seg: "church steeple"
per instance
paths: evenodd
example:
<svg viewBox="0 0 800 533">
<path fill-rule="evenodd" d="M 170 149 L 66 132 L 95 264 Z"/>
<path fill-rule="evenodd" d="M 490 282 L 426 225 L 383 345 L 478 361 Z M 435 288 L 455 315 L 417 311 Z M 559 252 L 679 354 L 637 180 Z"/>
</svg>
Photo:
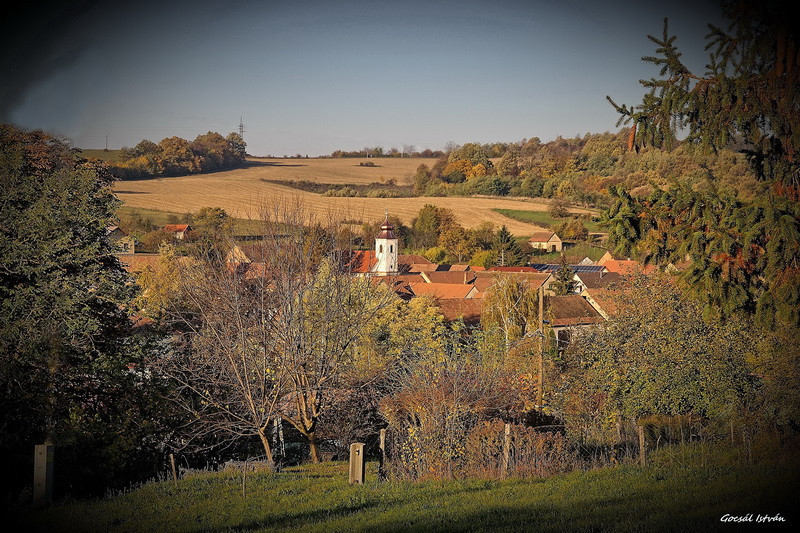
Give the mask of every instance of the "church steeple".
<svg viewBox="0 0 800 533">
<path fill-rule="evenodd" d="M 394 227 L 388 219 L 388 212 L 387 212 L 379 234 L 375 237 L 375 255 L 378 262 L 372 271 L 377 274 L 396 274 L 398 271 L 398 257 L 399 253 L 398 246 L 399 241 L 394 232 Z"/>
</svg>

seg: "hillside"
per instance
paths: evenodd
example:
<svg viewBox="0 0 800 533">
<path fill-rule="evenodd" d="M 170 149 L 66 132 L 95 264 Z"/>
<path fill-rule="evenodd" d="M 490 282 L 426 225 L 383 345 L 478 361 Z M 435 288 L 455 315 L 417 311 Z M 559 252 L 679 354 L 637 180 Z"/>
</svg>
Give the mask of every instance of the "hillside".
<svg viewBox="0 0 800 533">
<path fill-rule="evenodd" d="M 126 206 L 182 213 L 196 211 L 202 207 L 219 206 L 236 218 L 258 218 L 260 209 L 280 200 L 301 200 L 320 217 L 336 216 L 350 220 L 373 221 L 382 218 L 387 211 L 399 217 L 408 225 L 425 204 L 433 204 L 451 209 L 456 213 L 457 221 L 465 227 L 472 228 L 485 221 L 498 225 L 506 224 L 513 235 L 529 235 L 538 228 L 530 224 L 498 215 L 493 209 L 545 211 L 549 205 L 544 201 L 518 198 L 438 197 L 391 198 L 349 198 L 327 197 L 263 180 L 299 181 L 304 180 L 335 184 L 385 182 L 391 179 L 403 184 L 421 163 L 432 164 L 434 160 L 419 158 L 388 158 L 370 159 L 378 166 L 372 167 L 359 166 L 359 159 L 270 159 L 250 158 L 248 168 L 182 177 L 124 181 L 116 183 L 115 192 Z"/>
<path fill-rule="evenodd" d="M 291 468 L 281 473 L 251 472 L 244 481 L 241 469 L 193 474 L 176 483 L 169 481 L 149 484 L 130 493 L 99 501 L 69 502 L 24 517 L 20 530 L 65 531 L 207 531 L 215 530 L 304 531 L 728 531 L 737 526 L 721 520 L 725 515 L 738 516 L 779 515 L 787 522 L 749 525 L 782 530 L 797 520 L 797 511 L 790 505 L 797 491 L 796 460 L 787 452 L 774 456 L 757 453 L 752 466 L 736 451 L 694 445 L 661 450 L 647 469 L 631 465 L 561 475 L 546 479 L 479 480 L 413 483 L 401 482 L 377 483 L 375 463 L 369 463 L 365 486 L 348 486 L 346 463 L 328 463 Z"/>
</svg>

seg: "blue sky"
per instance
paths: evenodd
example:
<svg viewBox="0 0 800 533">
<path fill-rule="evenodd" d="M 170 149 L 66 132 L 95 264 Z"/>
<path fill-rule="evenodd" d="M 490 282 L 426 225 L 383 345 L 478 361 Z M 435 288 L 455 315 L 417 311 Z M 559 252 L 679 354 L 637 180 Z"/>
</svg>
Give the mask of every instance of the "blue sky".
<svg viewBox="0 0 800 533">
<path fill-rule="evenodd" d="M 249 153 L 260 155 L 326 155 L 337 149 L 355 150 L 365 146 L 441 148 L 447 143 L 515 141 L 536 136 L 545 141 L 556 137 L 616 130 L 616 114 L 604 98 L 608 94 L 620 102 L 637 103 L 642 95 L 639 79 L 658 75 L 654 68 L 639 59 L 655 50 L 646 34 L 660 34 L 666 16 L 690 67 L 701 70 L 705 62 L 703 39 L 708 23 L 721 21 L 716 2 L 661 1 L 446 1 L 408 2 L 200 1 L 189 2 L 111 3 L 84 1 L 56 13 L 48 25 L 34 20 L 35 10 L 11 15 L 6 28 L 16 40 L 12 55 L 3 58 L 3 104 L 0 119 L 25 128 L 40 128 L 66 136 L 79 148 L 103 148 L 107 134 L 109 148 L 129 147 L 144 138 L 156 141 L 173 134 L 190 139 L 207 131 L 232 132 L 244 120 Z"/>
</svg>

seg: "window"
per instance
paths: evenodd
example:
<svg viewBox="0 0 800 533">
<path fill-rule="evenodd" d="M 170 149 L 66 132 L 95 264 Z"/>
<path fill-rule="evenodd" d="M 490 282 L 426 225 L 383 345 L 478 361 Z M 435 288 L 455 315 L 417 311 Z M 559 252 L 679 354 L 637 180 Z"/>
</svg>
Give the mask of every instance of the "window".
<svg viewBox="0 0 800 533">
<path fill-rule="evenodd" d="M 390 245 L 390 249 L 389 252 L 392 253 L 393 253 L 393 245 Z"/>
<path fill-rule="evenodd" d="M 379 245 L 379 253 L 383 253 L 383 246 L 381 245 Z"/>
</svg>

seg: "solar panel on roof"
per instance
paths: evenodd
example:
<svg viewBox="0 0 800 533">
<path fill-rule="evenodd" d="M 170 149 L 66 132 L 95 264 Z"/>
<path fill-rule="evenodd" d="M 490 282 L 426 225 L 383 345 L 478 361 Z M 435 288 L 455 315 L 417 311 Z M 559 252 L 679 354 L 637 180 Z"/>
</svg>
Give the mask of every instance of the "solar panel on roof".
<svg viewBox="0 0 800 533">
<path fill-rule="evenodd" d="M 576 265 L 567 265 L 574 273 L 584 272 L 600 272 L 604 271 L 605 267 L 601 265 Z M 561 265 L 557 264 L 532 264 L 531 267 L 542 272 L 554 272 L 558 270 Z"/>
</svg>

